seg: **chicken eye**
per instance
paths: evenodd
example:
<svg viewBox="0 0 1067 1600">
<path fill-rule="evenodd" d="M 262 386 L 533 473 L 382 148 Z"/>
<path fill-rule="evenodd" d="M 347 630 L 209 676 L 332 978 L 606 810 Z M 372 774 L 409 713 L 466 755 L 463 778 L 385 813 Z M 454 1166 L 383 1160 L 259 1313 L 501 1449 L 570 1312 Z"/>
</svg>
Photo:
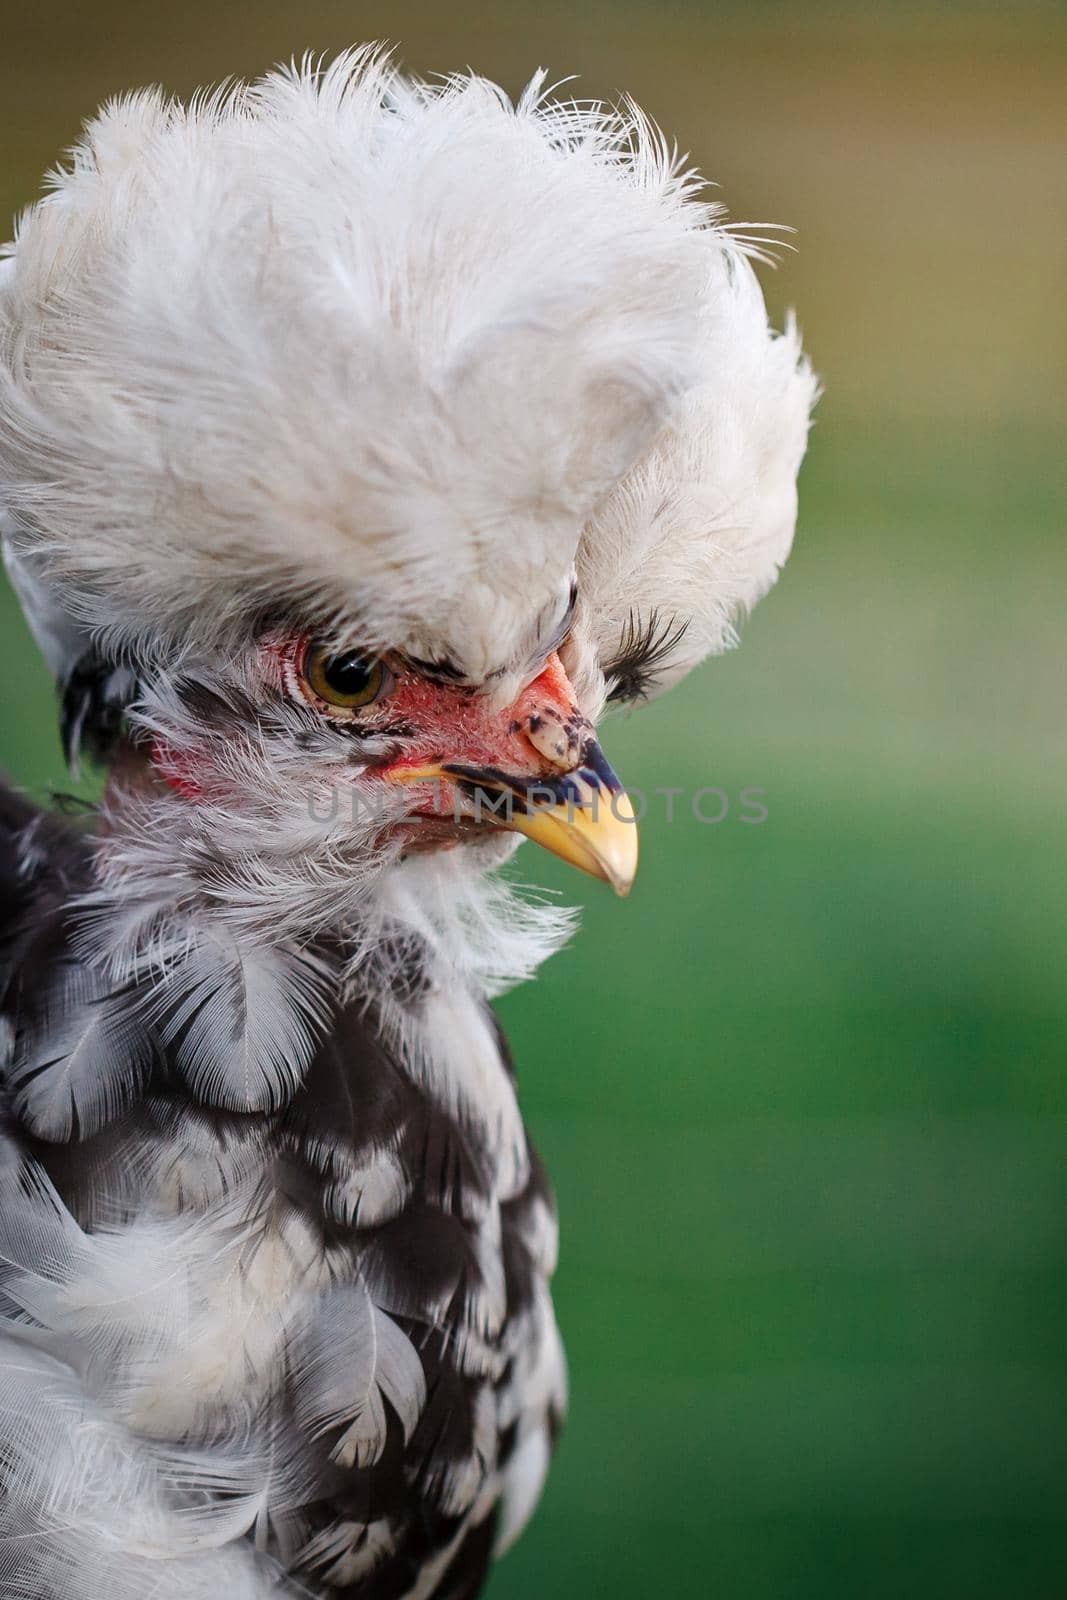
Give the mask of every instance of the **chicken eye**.
<svg viewBox="0 0 1067 1600">
<path fill-rule="evenodd" d="M 346 709 L 355 709 L 372 704 L 382 694 L 387 678 L 386 668 L 380 660 L 356 652 L 332 653 L 328 647 L 312 643 L 307 647 L 302 664 L 301 674 L 308 687 L 316 697 L 328 705 Z"/>
</svg>

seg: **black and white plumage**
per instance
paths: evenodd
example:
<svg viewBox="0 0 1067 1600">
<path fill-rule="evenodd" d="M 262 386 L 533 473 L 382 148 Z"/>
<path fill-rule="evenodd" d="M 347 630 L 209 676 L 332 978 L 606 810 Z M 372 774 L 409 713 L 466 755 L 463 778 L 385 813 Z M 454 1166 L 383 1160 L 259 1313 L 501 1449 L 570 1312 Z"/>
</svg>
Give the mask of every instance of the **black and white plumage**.
<svg viewBox="0 0 1067 1600">
<path fill-rule="evenodd" d="M 3 1139 L 0 1192 L 0 1587 L 11 1600 L 200 1600 L 301 1594 L 456 1600 L 477 1594 L 492 1553 L 517 1535 L 536 1502 L 565 1405 L 564 1364 L 548 1291 L 557 1245 L 552 1195 L 522 1126 L 513 1071 L 488 1001 L 533 970 L 569 931 L 567 916 L 525 903 L 492 872 L 525 833 L 625 892 L 637 861 L 633 826 L 593 730 L 607 699 L 652 694 L 731 641 L 736 620 L 769 586 L 788 550 L 813 383 L 793 331 L 772 336 L 746 252 L 639 113 L 546 100 L 539 79 L 516 106 L 477 77 L 418 85 L 367 50 L 179 107 L 152 93 L 117 102 L 97 119 L 0 266 L 0 488 L 6 561 L 60 690 L 66 742 L 114 760 L 106 797 L 91 826 L 37 813 L 11 793 L 0 801 Z"/>
</svg>

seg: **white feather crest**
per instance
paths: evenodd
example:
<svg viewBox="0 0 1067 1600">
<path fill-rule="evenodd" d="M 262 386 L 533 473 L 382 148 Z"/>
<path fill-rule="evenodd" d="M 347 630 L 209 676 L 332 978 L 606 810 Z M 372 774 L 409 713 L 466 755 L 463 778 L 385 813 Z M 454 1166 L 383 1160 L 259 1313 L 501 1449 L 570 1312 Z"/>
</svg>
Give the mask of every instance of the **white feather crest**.
<svg viewBox="0 0 1067 1600">
<path fill-rule="evenodd" d="M 729 640 L 728 619 L 770 583 L 793 531 L 792 487 L 815 387 L 791 334 L 776 347 L 739 238 L 639 110 L 548 99 L 540 74 L 514 107 L 495 85 L 465 74 L 428 84 L 406 79 L 370 47 L 321 68 L 311 63 L 181 106 L 151 91 L 112 102 L 92 124 L 50 194 L 23 219 L 0 305 L 0 493 L 14 511 L 13 543 L 60 592 L 79 623 L 141 645 L 242 627 L 255 604 L 303 601 L 370 642 L 454 655 L 475 678 L 504 664 L 579 555 L 589 647 L 610 649 L 624 607 L 648 603 L 695 618 L 683 664 Z"/>
</svg>

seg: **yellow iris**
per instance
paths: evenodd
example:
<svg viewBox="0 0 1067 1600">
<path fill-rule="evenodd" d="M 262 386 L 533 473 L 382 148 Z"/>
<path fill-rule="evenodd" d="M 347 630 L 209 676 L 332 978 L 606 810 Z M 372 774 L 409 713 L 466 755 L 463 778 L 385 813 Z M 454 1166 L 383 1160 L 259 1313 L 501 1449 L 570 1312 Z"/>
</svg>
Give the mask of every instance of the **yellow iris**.
<svg viewBox="0 0 1067 1600">
<path fill-rule="evenodd" d="M 327 646 L 314 644 L 307 647 L 302 665 L 302 676 L 313 694 L 328 705 L 346 709 L 354 709 L 369 705 L 379 696 L 385 681 L 386 669 L 381 661 L 355 652 L 333 653 Z"/>
</svg>

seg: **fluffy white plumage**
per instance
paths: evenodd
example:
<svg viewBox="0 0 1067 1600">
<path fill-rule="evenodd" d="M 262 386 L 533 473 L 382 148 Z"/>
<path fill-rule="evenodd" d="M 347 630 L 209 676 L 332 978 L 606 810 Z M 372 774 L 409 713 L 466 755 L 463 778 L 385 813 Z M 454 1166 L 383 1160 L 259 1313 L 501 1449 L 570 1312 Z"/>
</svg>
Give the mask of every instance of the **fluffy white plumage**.
<svg viewBox="0 0 1067 1600">
<path fill-rule="evenodd" d="M 87 625 L 115 637 L 172 641 L 216 633 L 280 592 L 303 596 L 369 643 L 458 658 L 473 680 L 521 665 L 537 614 L 556 605 L 576 564 L 581 582 L 578 687 L 596 700 L 595 662 L 615 649 L 634 603 L 689 622 L 659 677 L 663 684 L 730 640 L 733 620 L 768 588 L 789 548 L 813 383 L 793 330 L 773 336 L 745 250 L 639 111 L 548 100 L 539 75 L 514 107 L 495 85 L 471 76 L 428 85 L 401 78 L 377 52 L 366 50 L 179 105 L 152 91 L 114 102 L 95 120 L 49 195 L 23 219 L 0 304 L 0 483 L 18 525 L 13 547 Z"/>
</svg>

